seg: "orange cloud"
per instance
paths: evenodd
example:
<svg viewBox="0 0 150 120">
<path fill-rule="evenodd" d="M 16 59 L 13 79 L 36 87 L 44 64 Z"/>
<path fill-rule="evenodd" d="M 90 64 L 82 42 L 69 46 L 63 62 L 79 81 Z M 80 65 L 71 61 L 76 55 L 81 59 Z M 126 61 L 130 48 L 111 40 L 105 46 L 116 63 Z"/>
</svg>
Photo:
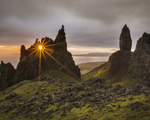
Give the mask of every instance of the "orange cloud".
<svg viewBox="0 0 150 120">
<path fill-rule="evenodd" d="M 115 52 L 118 50 L 116 49 L 110 49 L 110 51 Z"/>
<path fill-rule="evenodd" d="M 0 46 L 0 54 L 5 54 L 3 55 L 7 54 L 11 54 L 9 55 L 16 54 L 20 54 L 20 46 Z"/>
<path fill-rule="evenodd" d="M 0 44 L 0 48 L 3 48 L 7 46 L 1 46 Z"/>
</svg>

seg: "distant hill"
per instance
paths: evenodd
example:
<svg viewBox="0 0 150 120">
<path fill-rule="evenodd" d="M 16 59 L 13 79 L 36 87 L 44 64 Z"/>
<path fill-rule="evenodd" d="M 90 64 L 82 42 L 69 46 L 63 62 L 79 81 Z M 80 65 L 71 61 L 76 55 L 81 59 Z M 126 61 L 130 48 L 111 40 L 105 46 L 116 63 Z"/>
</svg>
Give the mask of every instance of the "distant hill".
<svg viewBox="0 0 150 120">
<path fill-rule="evenodd" d="M 77 66 L 81 69 L 80 70 L 81 74 L 86 74 L 87 73 L 96 67 L 100 66 L 100 65 L 105 63 L 105 61 L 101 61 L 103 62 L 92 62 L 82 63 Z"/>
<path fill-rule="evenodd" d="M 112 54 L 110 53 L 103 53 L 95 52 L 97 53 L 93 53 L 81 54 L 75 54 L 72 56 L 110 56 Z"/>
</svg>

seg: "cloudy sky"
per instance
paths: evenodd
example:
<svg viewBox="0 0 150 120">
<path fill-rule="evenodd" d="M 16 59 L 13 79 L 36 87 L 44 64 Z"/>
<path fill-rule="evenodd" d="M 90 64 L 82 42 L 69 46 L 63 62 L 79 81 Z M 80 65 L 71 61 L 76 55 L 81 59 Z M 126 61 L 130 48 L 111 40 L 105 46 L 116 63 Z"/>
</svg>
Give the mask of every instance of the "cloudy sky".
<svg viewBox="0 0 150 120">
<path fill-rule="evenodd" d="M 27 47 L 34 43 L 36 38 L 42 39 L 40 38 L 47 36 L 54 40 L 62 24 L 65 26 L 65 29 L 68 46 L 69 51 L 75 54 L 79 53 L 100 52 L 111 52 L 115 50 L 119 49 L 119 38 L 121 30 L 125 23 L 130 29 L 131 35 L 133 42 L 132 50 L 134 50 L 136 45 L 137 40 L 141 37 L 144 32 L 150 33 L 150 13 L 149 15 L 150 7 L 150 0 L 0 0 L 0 54 L 19 54 L 21 44 L 23 44 Z"/>
</svg>

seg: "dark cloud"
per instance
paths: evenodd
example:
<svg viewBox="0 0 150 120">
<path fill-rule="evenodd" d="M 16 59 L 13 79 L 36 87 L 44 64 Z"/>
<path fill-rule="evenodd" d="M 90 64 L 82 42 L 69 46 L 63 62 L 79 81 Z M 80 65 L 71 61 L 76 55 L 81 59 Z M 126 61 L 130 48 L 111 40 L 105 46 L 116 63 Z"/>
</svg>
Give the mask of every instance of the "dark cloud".
<svg viewBox="0 0 150 120">
<path fill-rule="evenodd" d="M 118 43 L 118 38 L 117 38 L 112 35 L 108 35 L 107 33 L 103 33 L 103 32 L 101 33 L 79 33 L 75 35 L 71 36 L 71 38 L 69 38 L 73 40 L 70 40 L 69 39 L 69 44 L 73 44 L 81 46 L 85 46 L 90 47 L 90 46 L 99 47 L 109 47 L 113 48 L 111 47 L 116 47 Z"/>
<path fill-rule="evenodd" d="M 29 45 L 34 42 L 36 37 L 40 38 L 47 36 L 52 37 L 54 40 L 58 30 L 64 23 L 66 32 L 68 43 L 71 47 L 72 44 L 87 47 L 95 47 L 118 48 L 119 35 L 124 24 L 127 24 L 130 28 L 133 41 L 133 47 L 135 47 L 137 39 L 142 36 L 143 32 L 147 32 L 150 33 L 149 25 L 150 23 L 149 18 L 150 20 L 149 10 L 150 12 L 150 1 L 148 0 L 88 0 L 1 0 L 0 3 L 0 45 L 19 45 L 24 44 Z"/>
</svg>

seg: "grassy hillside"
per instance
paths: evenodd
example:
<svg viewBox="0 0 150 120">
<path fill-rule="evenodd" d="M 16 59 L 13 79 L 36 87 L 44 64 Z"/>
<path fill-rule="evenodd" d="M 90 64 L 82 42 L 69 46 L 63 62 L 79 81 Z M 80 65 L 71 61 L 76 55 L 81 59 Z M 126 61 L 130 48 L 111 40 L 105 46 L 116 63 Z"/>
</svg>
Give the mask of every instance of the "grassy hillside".
<svg viewBox="0 0 150 120">
<path fill-rule="evenodd" d="M 89 74 L 96 77 L 85 81 L 81 83 L 77 81 L 73 78 L 66 74 L 60 71 L 53 70 L 44 72 L 41 76 L 42 81 L 38 81 L 38 78 L 31 80 L 25 80 L 9 88 L 4 91 L 0 92 L 0 120 L 61 120 L 74 120 L 72 119 L 81 120 L 115 120 L 150 120 L 150 83 L 143 83 L 137 84 L 135 79 L 134 81 L 129 75 L 124 77 L 123 81 L 119 83 L 122 85 L 114 84 L 110 84 L 106 83 L 104 79 L 96 78 L 97 77 L 105 77 L 106 72 L 103 65 L 100 67 L 96 68 Z M 132 83 L 126 87 L 120 86 L 128 83 Z"/>
<path fill-rule="evenodd" d="M 82 76 L 82 80 L 86 80 L 92 77 L 99 77 L 105 79 L 107 79 L 107 69 L 108 63 L 103 63 L 105 64 L 102 64 L 99 66 L 95 68 L 89 72 L 83 75 Z"/>
<path fill-rule="evenodd" d="M 108 69 L 110 65 L 109 66 L 110 62 L 109 64 L 108 62 L 104 64 L 99 66 L 99 67 L 94 68 L 93 70 L 86 74 L 82 75 L 82 79 L 83 81 L 88 79 L 92 77 L 97 77 L 105 79 L 105 80 L 107 83 L 111 83 L 113 85 L 119 84 L 125 87 L 130 87 L 136 84 L 137 83 L 144 81 L 143 79 L 134 79 L 128 74 L 125 75 L 121 80 L 122 81 L 116 82 L 113 83 L 112 80 L 114 80 L 116 76 L 115 76 L 111 78 L 108 77 Z"/>
<path fill-rule="evenodd" d="M 148 87 L 143 90 L 144 84 L 137 85 L 130 88 L 130 92 L 121 86 L 116 85 L 116 87 L 106 83 L 100 79 L 92 79 L 81 84 L 77 82 L 65 80 L 66 81 L 55 81 L 51 82 L 51 80 L 42 81 L 40 82 L 35 80 L 33 81 L 24 81 L 13 86 L 0 93 L 0 120 L 50 120 L 48 119 L 55 120 L 70 120 L 74 119 L 81 120 L 85 119 L 90 120 L 129 120 L 127 119 L 134 120 L 150 120 L 150 88 Z M 132 88 L 141 88 L 136 91 Z M 17 94 L 16 95 L 9 97 L 13 93 Z M 58 71 L 52 71 L 55 73 Z"/>
<path fill-rule="evenodd" d="M 52 77 L 53 78 L 57 78 L 61 79 L 63 83 L 73 82 L 77 82 L 78 81 L 74 79 L 76 78 L 74 78 L 69 75 L 68 75 L 61 71 L 57 70 L 50 70 L 46 71 L 41 74 L 41 78 L 45 76 L 46 75 L 48 75 Z M 34 80 L 38 80 L 38 76 L 37 78 Z"/>
<path fill-rule="evenodd" d="M 89 62 L 85 63 L 82 63 L 78 65 L 80 69 L 81 74 L 85 74 L 89 72 L 96 67 L 101 66 L 99 65 L 106 63 L 104 62 Z"/>
</svg>

